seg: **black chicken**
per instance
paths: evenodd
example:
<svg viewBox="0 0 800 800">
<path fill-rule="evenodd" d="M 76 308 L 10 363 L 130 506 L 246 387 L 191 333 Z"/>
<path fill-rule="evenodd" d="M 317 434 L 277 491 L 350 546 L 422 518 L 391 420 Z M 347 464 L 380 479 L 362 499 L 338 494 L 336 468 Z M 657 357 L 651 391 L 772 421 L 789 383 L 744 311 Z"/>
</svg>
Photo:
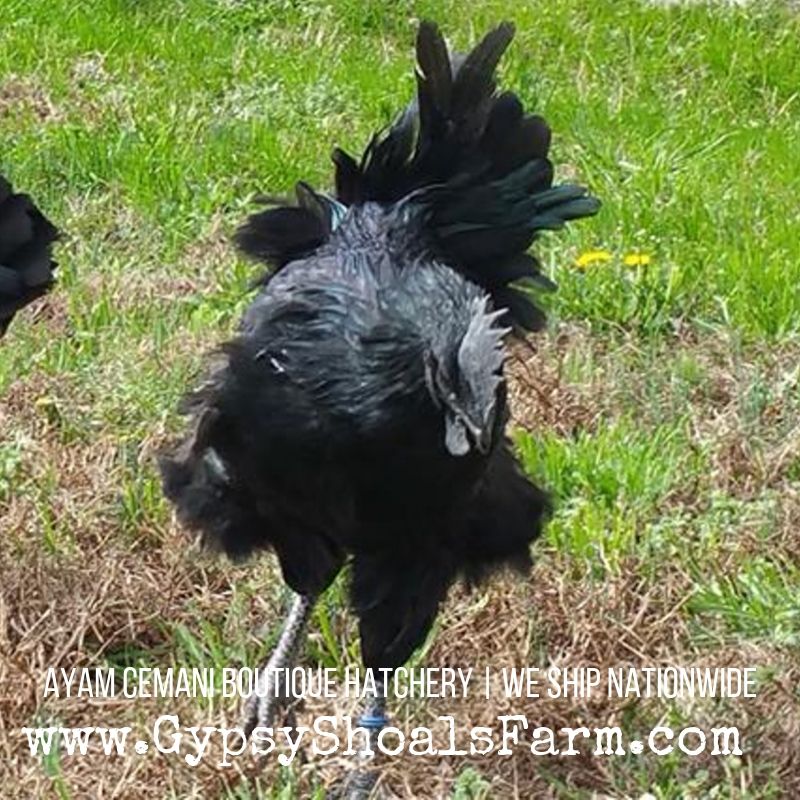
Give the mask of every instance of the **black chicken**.
<svg viewBox="0 0 800 800">
<path fill-rule="evenodd" d="M 165 491 L 185 524 L 201 531 L 205 541 L 238 558 L 268 547 L 277 553 L 286 583 L 299 595 L 269 666 L 284 667 L 291 661 L 313 602 L 348 561 L 352 568 L 351 601 L 359 620 L 363 662 L 370 668 L 399 667 L 425 639 L 449 586 L 461 575 L 473 583 L 500 565 L 528 568 L 530 543 L 538 536 L 548 511 L 547 496 L 524 476 L 503 433 L 508 417 L 502 343 L 510 328 L 538 330 L 544 318 L 518 280 L 552 287 L 527 250 L 539 232 L 597 212 L 599 203 L 576 185 L 553 186 L 549 128 L 540 116 L 526 116 L 516 95 L 495 92 L 494 71 L 513 34 L 512 24 L 500 24 L 467 57 L 451 56 L 436 26 L 423 22 L 417 38 L 418 97 L 384 135 L 374 137 L 359 163 L 337 149 L 335 200 L 299 184 L 296 205 L 272 208 L 252 217 L 236 236 L 243 251 L 274 266 L 245 316 L 239 336 L 223 347 L 224 362 L 187 404 L 194 417 L 193 433 L 161 463 Z M 249 723 L 270 724 L 275 702 L 250 700 Z M 384 724 L 381 704 L 369 722 Z"/>
<path fill-rule="evenodd" d="M 56 267 L 51 255 L 51 246 L 58 237 L 58 231 L 26 195 L 14 193 L 9 182 L 0 174 L 0 338 L 4 334 L 17 311 L 49 290 L 54 281 L 53 273 Z"/>
</svg>

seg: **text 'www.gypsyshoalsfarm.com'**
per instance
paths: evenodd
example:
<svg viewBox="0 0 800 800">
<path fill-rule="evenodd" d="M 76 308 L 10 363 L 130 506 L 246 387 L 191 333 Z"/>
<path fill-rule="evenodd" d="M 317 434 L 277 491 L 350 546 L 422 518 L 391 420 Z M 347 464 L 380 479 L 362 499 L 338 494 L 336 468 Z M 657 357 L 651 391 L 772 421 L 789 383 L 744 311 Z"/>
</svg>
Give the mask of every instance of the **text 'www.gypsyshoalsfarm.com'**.
<svg viewBox="0 0 800 800">
<path fill-rule="evenodd" d="M 310 726 L 255 728 L 248 739 L 241 727 L 182 726 L 177 715 L 159 716 L 148 732 L 148 738 L 135 738 L 130 727 L 54 727 L 22 728 L 22 735 L 32 756 L 40 758 L 55 754 L 77 757 L 141 755 L 151 752 L 184 759 L 191 767 L 207 760 L 221 767 L 230 767 L 240 756 L 275 757 L 281 766 L 289 766 L 301 749 L 308 748 L 317 757 L 337 756 L 369 758 L 379 753 L 391 757 L 403 755 L 438 757 L 479 756 L 509 757 L 515 755 L 570 757 L 585 754 L 615 756 L 651 754 L 655 756 L 684 755 L 741 756 L 744 751 L 737 727 L 700 728 L 693 726 L 675 729 L 660 725 L 649 730 L 639 739 L 627 739 L 619 727 L 588 728 L 584 727 L 552 729 L 538 726 L 524 715 L 496 716 L 492 726 L 460 728 L 453 716 L 440 716 L 433 727 L 417 727 L 407 732 L 390 725 L 373 736 L 352 717 L 322 716 L 315 718 Z"/>
</svg>

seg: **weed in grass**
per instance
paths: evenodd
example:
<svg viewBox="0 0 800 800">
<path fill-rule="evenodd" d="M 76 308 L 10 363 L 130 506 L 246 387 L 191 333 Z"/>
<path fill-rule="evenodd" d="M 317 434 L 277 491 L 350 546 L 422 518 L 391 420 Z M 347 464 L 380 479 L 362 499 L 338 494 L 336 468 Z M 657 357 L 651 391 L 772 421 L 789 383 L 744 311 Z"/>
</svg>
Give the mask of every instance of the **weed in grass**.
<svg viewBox="0 0 800 800">
<path fill-rule="evenodd" d="M 776 646 L 797 649 L 800 645 L 800 574 L 794 564 L 784 561 L 769 561 L 762 557 L 746 563 L 734 574 L 723 574 L 712 578 L 704 577 L 703 585 L 697 589 L 689 605 L 689 611 L 696 616 L 696 639 L 708 641 L 736 642 L 740 639 Z"/>
</svg>

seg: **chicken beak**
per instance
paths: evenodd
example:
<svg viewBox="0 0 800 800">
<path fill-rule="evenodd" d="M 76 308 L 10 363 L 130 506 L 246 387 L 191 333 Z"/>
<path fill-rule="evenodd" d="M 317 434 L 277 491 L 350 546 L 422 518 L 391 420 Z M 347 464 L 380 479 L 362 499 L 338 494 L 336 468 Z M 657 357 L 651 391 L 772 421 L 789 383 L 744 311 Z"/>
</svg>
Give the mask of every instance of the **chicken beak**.
<svg viewBox="0 0 800 800">
<path fill-rule="evenodd" d="M 464 456 L 474 447 L 480 454 L 487 454 L 491 447 L 491 429 L 478 426 L 465 416 L 446 415 L 446 432 L 445 441 L 448 451 L 455 456 Z"/>
<path fill-rule="evenodd" d="M 471 449 L 470 443 L 465 426 L 460 418 L 448 414 L 445 418 L 445 444 L 448 451 L 451 455 L 458 457 L 466 455 Z"/>
</svg>

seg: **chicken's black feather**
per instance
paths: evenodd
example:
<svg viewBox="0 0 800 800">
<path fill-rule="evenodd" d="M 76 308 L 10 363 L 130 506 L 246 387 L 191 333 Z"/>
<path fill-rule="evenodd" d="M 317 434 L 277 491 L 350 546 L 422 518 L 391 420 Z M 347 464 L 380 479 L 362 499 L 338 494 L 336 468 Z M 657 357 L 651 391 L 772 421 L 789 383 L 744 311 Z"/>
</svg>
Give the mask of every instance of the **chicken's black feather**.
<svg viewBox="0 0 800 800">
<path fill-rule="evenodd" d="M 34 204 L 27 195 L 14 193 L 10 183 L 0 175 L 0 338 L 4 333 L 17 311 L 49 290 L 53 284 L 56 265 L 51 252 L 53 242 L 58 238 L 58 231 Z"/>
<path fill-rule="evenodd" d="M 437 26 L 424 22 L 419 30 L 417 50 L 419 64 L 417 97 L 387 134 L 373 142 L 358 164 L 340 151 L 336 158 L 337 185 L 347 185 L 348 194 L 338 198 L 344 202 L 359 201 L 396 202 L 415 191 L 431 217 L 423 233 L 435 255 L 488 289 L 498 307 L 508 295 L 497 290 L 516 279 L 507 273 L 494 274 L 495 268 L 527 250 L 540 230 L 557 228 L 570 220 L 596 213 L 600 204 L 580 186 L 553 186 L 553 169 L 548 157 L 550 130 L 542 116 L 526 116 L 518 98 L 512 92 L 495 93 L 495 70 L 514 33 L 513 26 L 506 22 L 491 32 L 464 59 L 449 54 Z M 506 309 L 521 328 L 544 317 L 516 302 Z M 417 129 L 416 139 L 410 142 L 407 131 Z M 533 304 L 532 295 L 521 295 L 527 305 Z M 408 116 L 417 117 L 416 127 L 410 123 Z M 392 152 L 392 159 L 384 157 L 387 149 Z"/>
<path fill-rule="evenodd" d="M 466 57 L 450 54 L 436 25 L 423 21 L 417 37 L 417 96 L 385 133 L 374 136 L 358 162 L 340 149 L 334 151 L 336 199 L 345 206 L 374 202 L 391 205 L 411 196 L 426 211 L 427 223 L 417 232 L 436 256 L 488 290 L 499 307 L 508 296 L 518 300 L 506 308 L 518 328 L 541 324 L 543 314 L 523 307 L 534 303 L 532 294 L 510 294 L 499 290 L 518 279 L 502 266 L 526 252 L 540 231 L 560 228 L 565 222 L 594 214 L 600 205 L 583 187 L 571 185 L 553 186 L 553 169 L 548 157 L 551 133 L 543 117 L 525 114 L 520 99 L 510 92 L 496 93 L 495 72 L 498 63 L 513 37 L 514 27 L 506 22 L 489 33 Z M 331 199 L 310 193 L 321 200 L 321 208 L 278 208 L 253 216 L 237 235 L 241 249 L 277 269 L 319 247 L 330 236 Z"/>
</svg>

